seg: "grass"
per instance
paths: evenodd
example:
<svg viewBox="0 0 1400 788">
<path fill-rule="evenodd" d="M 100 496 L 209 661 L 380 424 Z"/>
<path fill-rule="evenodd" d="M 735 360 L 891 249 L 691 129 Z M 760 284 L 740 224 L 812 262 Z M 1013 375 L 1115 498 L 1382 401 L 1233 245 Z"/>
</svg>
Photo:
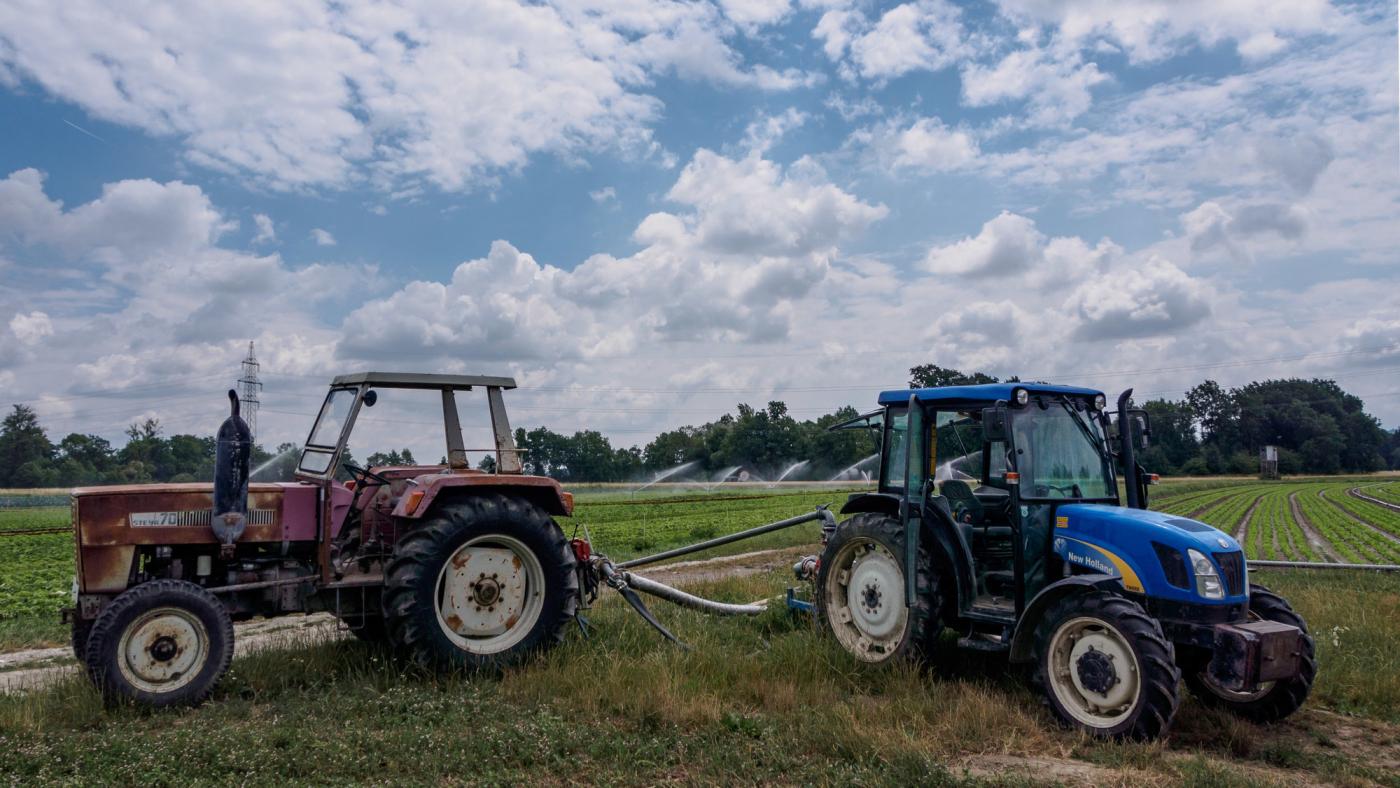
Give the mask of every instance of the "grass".
<svg viewBox="0 0 1400 788">
<path fill-rule="evenodd" d="M 1400 784 L 1384 764 L 1400 744 L 1400 576 L 1338 572 L 1256 572 L 1251 578 L 1287 596 L 1315 631 L 1321 670 L 1307 711 L 1283 726 L 1258 727 L 1186 701 L 1168 743 L 1104 744 L 1057 728 L 1017 666 L 957 649 L 947 634 L 930 670 L 876 670 L 857 664 L 805 620 L 776 609 L 756 618 L 720 619 L 656 603 L 657 616 L 694 648 L 684 652 L 665 643 L 608 592 L 591 615 L 595 635 L 587 642 L 574 632 L 562 648 L 498 678 L 429 675 L 407 670 L 388 653 L 355 641 L 322 642 L 242 656 L 210 704 L 194 710 L 153 713 L 130 707 L 106 709 L 78 676 L 37 692 L 0 697 L 0 782 L 192 783 L 255 782 L 707 783 L 1028 784 L 1037 782 L 1250 785 L 1286 781 Z M 767 499 L 694 501 L 691 493 L 651 496 L 638 505 L 608 494 L 579 496 L 579 512 L 597 541 L 621 557 L 638 553 L 638 531 L 655 534 L 646 551 L 689 540 L 697 527 L 740 528 L 791 515 L 845 495 L 822 491 Z M 787 571 L 699 584 L 694 590 L 720 600 L 745 601 L 778 594 L 790 581 Z M 1244 508 L 1259 494 L 1282 496 L 1286 513 L 1288 489 L 1268 487 L 1217 506 Z M 813 541 L 812 527 L 770 535 L 773 544 Z M 1345 726 L 1366 728 L 1365 753 L 1359 755 Z"/>
<path fill-rule="evenodd" d="M 1053 766 L 1052 780 L 1108 783 L 1249 785 L 1287 779 L 1396 784 L 1395 775 L 1323 744 L 1333 720 L 1315 709 L 1328 708 L 1394 722 L 1400 657 L 1383 646 L 1397 637 L 1396 583 L 1379 586 L 1375 594 L 1355 590 L 1355 575 L 1260 576 L 1325 627 L 1344 626 L 1339 645 L 1320 637 L 1321 676 L 1309 712 L 1285 726 L 1266 729 L 1197 706 L 1188 697 L 1170 742 L 1109 745 L 1057 728 L 1018 668 L 957 649 L 945 638 L 932 669 L 871 669 L 856 663 L 806 621 L 776 609 L 755 619 L 716 619 L 658 604 L 658 614 L 693 647 L 689 652 L 666 645 L 610 595 L 593 613 L 594 639 L 572 636 L 564 646 L 499 678 L 427 675 L 406 670 L 388 654 L 355 641 L 324 642 L 241 657 L 211 703 L 199 709 L 153 713 L 129 707 L 106 710 L 80 678 L 28 695 L 0 697 L 0 773 L 15 782 L 191 783 L 212 782 L 487 782 L 958 784 L 986 779 L 999 784 L 1033 783 Z M 726 600 L 746 600 L 774 593 L 787 581 L 779 574 L 706 583 L 699 591 Z"/>
</svg>

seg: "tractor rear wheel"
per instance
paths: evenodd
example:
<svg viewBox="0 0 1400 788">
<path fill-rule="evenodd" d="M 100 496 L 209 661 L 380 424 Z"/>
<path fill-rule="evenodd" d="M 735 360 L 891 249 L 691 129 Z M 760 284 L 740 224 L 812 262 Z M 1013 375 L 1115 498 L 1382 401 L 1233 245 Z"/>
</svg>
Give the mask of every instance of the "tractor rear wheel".
<svg viewBox="0 0 1400 788">
<path fill-rule="evenodd" d="M 547 514 L 524 500 L 492 493 L 446 503 L 398 541 L 387 574 L 384 605 L 390 640 L 421 666 L 435 668 L 496 668 L 518 663 L 529 654 L 560 644 L 579 604 L 575 556 L 561 530 Z"/>
<path fill-rule="evenodd" d="M 1069 596 L 1052 607 L 1036 630 L 1038 662 L 1036 680 L 1059 719 L 1065 724 L 1104 738 L 1147 740 L 1159 738 L 1167 732 L 1179 704 L 1178 687 L 1181 676 L 1175 664 L 1172 644 L 1166 639 L 1158 622 L 1132 601 L 1112 593 L 1096 591 Z"/>
<path fill-rule="evenodd" d="M 1267 723 L 1284 719 L 1300 708 L 1310 693 L 1317 669 L 1314 641 L 1308 632 L 1305 620 L 1295 612 L 1284 598 L 1262 587 L 1253 586 L 1250 594 L 1249 613 L 1251 620 L 1263 620 L 1297 626 L 1303 633 L 1303 644 L 1298 675 L 1286 680 L 1263 682 L 1255 692 L 1235 692 L 1218 685 L 1205 670 L 1186 672 L 1186 683 L 1196 697 L 1207 705 L 1225 709 L 1254 722 Z"/>
<path fill-rule="evenodd" d="M 70 641 L 75 658 L 82 662 L 85 658 L 87 642 L 95 621 L 78 618 L 75 610 L 71 626 Z"/>
<path fill-rule="evenodd" d="M 816 580 L 815 605 L 818 619 L 825 622 L 841 646 L 863 662 L 883 665 L 899 660 L 921 661 L 928 656 L 942 629 L 938 614 L 942 607 L 938 584 L 929 555 L 921 548 L 917 560 L 915 605 L 905 606 L 904 531 L 898 520 L 880 513 L 860 513 L 838 525 L 822 553 Z"/>
<path fill-rule="evenodd" d="M 207 590 L 190 582 L 164 579 L 138 585 L 118 595 L 101 613 L 91 627 L 84 658 L 90 677 L 108 700 L 130 699 L 149 706 L 197 705 L 208 697 L 232 662 L 234 636 L 231 619 L 223 604 Z"/>
</svg>

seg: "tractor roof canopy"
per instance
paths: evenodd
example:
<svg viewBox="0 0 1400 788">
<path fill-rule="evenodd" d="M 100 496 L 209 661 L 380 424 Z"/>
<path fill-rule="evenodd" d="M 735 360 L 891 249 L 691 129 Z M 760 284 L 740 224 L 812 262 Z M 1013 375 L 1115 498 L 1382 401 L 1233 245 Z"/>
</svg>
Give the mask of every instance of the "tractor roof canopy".
<svg viewBox="0 0 1400 788">
<path fill-rule="evenodd" d="M 1057 394 L 1081 397 L 1092 397 L 1100 395 L 1100 391 L 1085 388 L 1037 383 L 1008 382 L 1003 383 L 912 389 L 890 390 L 880 393 L 878 401 L 880 405 L 904 404 L 914 400 L 921 402 L 978 405 L 992 405 L 999 400 L 1010 401 L 1014 389 L 1024 388 L 1031 394 Z"/>
<path fill-rule="evenodd" d="M 503 377 L 394 372 L 363 372 L 334 377 L 332 387 L 367 385 L 388 388 L 448 390 L 469 390 L 476 386 L 509 389 L 517 388 L 513 378 Z"/>
</svg>

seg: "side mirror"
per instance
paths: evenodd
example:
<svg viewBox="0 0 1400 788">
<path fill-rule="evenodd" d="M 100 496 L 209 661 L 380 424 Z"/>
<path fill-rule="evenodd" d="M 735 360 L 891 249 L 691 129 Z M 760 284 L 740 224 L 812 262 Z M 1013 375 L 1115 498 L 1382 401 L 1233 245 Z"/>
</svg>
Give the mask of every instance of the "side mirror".
<svg viewBox="0 0 1400 788">
<path fill-rule="evenodd" d="M 982 414 L 983 440 L 989 443 L 1001 441 L 1005 442 L 1008 438 L 1008 426 L 1007 411 L 1004 405 L 997 406 L 983 409 Z"/>
<path fill-rule="evenodd" d="M 1146 449 L 1149 444 L 1149 439 L 1151 432 L 1149 416 L 1145 410 L 1134 410 L 1129 411 L 1130 417 L 1134 419 L 1135 423 L 1134 437 L 1136 438 L 1135 447 L 1140 450 Z"/>
<path fill-rule="evenodd" d="M 366 407 L 373 407 L 377 401 L 377 392 L 373 390 L 369 390 L 362 395 L 362 404 Z"/>
</svg>

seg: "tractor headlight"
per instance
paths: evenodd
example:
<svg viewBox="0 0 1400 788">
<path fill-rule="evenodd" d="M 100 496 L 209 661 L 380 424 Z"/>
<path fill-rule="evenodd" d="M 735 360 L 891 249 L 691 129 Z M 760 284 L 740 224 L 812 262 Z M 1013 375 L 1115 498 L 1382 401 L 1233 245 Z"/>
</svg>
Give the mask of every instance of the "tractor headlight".
<svg viewBox="0 0 1400 788">
<path fill-rule="evenodd" d="M 1223 599 L 1225 594 L 1223 585 L 1214 564 L 1204 554 L 1193 549 L 1188 549 L 1187 556 L 1195 575 L 1196 591 L 1202 597 L 1208 599 Z"/>
<path fill-rule="evenodd" d="M 1106 407 L 1106 399 L 1104 395 L 1098 393 L 1093 400 L 1093 410 L 1102 412 Z"/>
<path fill-rule="evenodd" d="M 1024 406 L 1028 404 L 1029 400 L 1029 395 L 1027 390 L 1023 388 L 1018 388 L 1013 391 L 1013 401 L 1019 406 Z"/>
</svg>

